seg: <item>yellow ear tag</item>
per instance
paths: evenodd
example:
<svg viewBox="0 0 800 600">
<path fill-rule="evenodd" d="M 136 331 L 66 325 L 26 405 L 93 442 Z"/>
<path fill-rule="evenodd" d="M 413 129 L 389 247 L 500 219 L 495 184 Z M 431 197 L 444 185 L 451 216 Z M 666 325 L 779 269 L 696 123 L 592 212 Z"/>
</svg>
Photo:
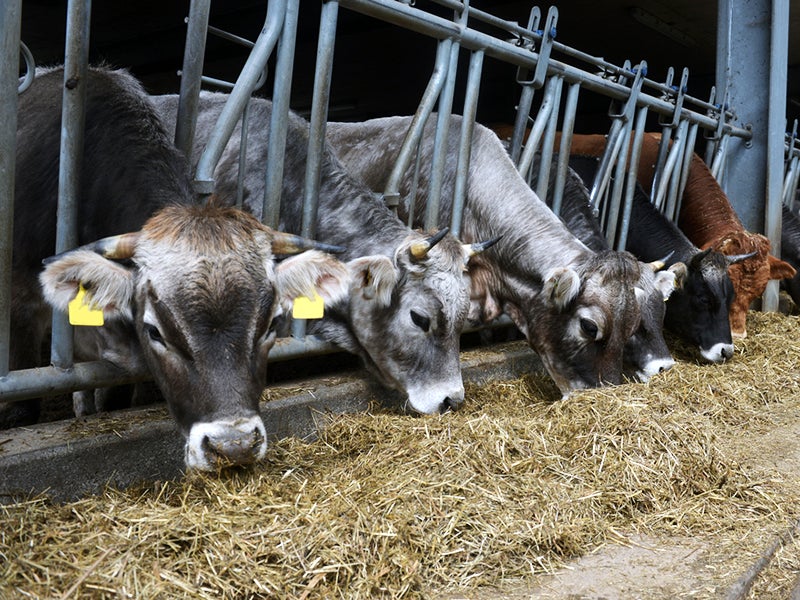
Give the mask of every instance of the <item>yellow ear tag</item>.
<svg viewBox="0 0 800 600">
<path fill-rule="evenodd" d="M 86 300 L 86 291 L 82 285 L 79 285 L 79 290 L 75 298 L 68 304 L 69 321 L 71 325 L 78 326 L 102 326 L 104 322 L 103 310 L 97 308 Z"/>
<path fill-rule="evenodd" d="M 292 312 L 293 318 L 300 319 L 319 319 L 323 317 L 324 313 L 324 300 L 315 290 L 312 297 L 301 296 L 294 299 Z"/>
</svg>

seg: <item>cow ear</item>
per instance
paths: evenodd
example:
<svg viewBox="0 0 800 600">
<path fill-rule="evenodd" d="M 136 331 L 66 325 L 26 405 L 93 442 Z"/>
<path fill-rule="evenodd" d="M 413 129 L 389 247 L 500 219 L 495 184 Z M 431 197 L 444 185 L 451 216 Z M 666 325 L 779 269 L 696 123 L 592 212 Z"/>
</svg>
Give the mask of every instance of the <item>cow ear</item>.
<svg viewBox="0 0 800 600">
<path fill-rule="evenodd" d="M 677 277 L 676 272 L 680 269 L 673 269 L 677 265 L 681 265 L 685 274 L 686 266 L 681 262 L 671 265 L 669 269 L 660 271 L 655 274 L 655 286 L 662 294 L 664 301 L 667 301 L 672 293 L 675 289 L 677 284 Z"/>
<path fill-rule="evenodd" d="M 278 292 L 278 300 L 281 306 L 289 310 L 295 298 L 302 296 L 312 298 L 315 292 L 322 298 L 325 304 L 335 304 L 347 296 L 349 289 L 350 275 L 346 267 L 342 262 L 327 254 L 314 250 L 310 250 L 287 259 L 279 263 L 276 267 L 276 285 Z"/>
<path fill-rule="evenodd" d="M 348 261 L 347 266 L 352 278 L 351 288 L 353 295 L 368 300 L 373 300 L 381 307 L 389 306 L 394 288 L 397 282 L 397 272 L 391 258 L 381 255 L 372 255 Z"/>
<path fill-rule="evenodd" d="M 682 289 L 685 283 L 688 273 L 688 269 L 686 265 L 681 262 L 677 262 L 672 265 L 667 269 L 674 274 L 674 288 Z"/>
<path fill-rule="evenodd" d="M 49 262 L 39 277 L 45 300 L 57 310 L 66 311 L 70 302 L 76 297 L 80 286 L 86 289 L 86 302 L 102 310 L 107 319 L 121 318 L 132 320 L 131 306 L 134 293 L 134 278 L 132 270 L 116 262 L 109 260 L 90 250 L 76 250 L 63 254 Z"/>
<path fill-rule="evenodd" d="M 546 276 L 543 291 L 549 301 L 553 303 L 558 310 L 562 310 L 566 308 L 578 294 L 580 290 L 580 279 L 577 273 L 573 269 L 566 267 L 551 269 Z"/>
<path fill-rule="evenodd" d="M 770 279 L 789 279 L 795 277 L 796 271 L 794 267 L 785 261 L 781 260 L 770 254 L 768 255 L 768 259 L 770 270 Z"/>
</svg>

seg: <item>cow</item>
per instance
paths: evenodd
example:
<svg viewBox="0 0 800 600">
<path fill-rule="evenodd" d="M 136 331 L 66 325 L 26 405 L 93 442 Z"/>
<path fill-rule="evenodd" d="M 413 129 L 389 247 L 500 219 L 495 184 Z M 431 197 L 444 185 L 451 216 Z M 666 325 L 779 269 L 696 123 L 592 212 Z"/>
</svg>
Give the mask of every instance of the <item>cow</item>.
<svg viewBox="0 0 800 600">
<path fill-rule="evenodd" d="M 328 255 L 313 250 L 275 264 L 275 255 L 292 254 L 318 244 L 269 229 L 245 212 L 212 204 L 203 207 L 194 203 L 186 159 L 174 148 L 145 91 L 126 71 L 90 67 L 86 77 L 86 121 L 78 204 L 78 248 L 53 257 L 55 238 L 63 68 L 39 71 L 30 89 L 19 98 L 12 279 L 15 291 L 11 308 L 11 368 L 39 366 L 38 354 L 47 333 L 49 306 L 62 311 L 85 289 L 84 303 L 108 320 L 107 326 L 92 328 L 91 336 L 103 338 L 98 357 L 124 368 L 146 365 L 166 400 L 171 413 L 185 439 L 185 463 L 189 469 L 210 470 L 230 464 L 248 464 L 265 456 L 267 440 L 257 405 L 265 383 L 267 354 L 275 339 L 271 324 L 276 312 L 288 309 L 294 296 L 319 294 L 333 303 L 347 294 L 350 278 L 346 266 Z"/>
<path fill-rule="evenodd" d="M 800 219 L 794 212 L 784 205 L 782 211 L 781 259 L 787 262 L 796 269 L 800 269 Z M 788 293 L 796 305 L 800 307 L 800 274 L 796 273 L 792 278 L 783 279 L 781 283 L 782 288 Z"/>
<path fill-rule="evenodd" d="M 465 400 L 460 365 L 460 337 L 469 309 L 469 279 L 465 269 L 470 258 L 489 246 L 481 242 L 466 245 L 442 231 L 434 235 L 420 233 L 405 226 L 362 182 L 351 176 L 326 144 L 323 148 L 316 239 L 348 248 L 341 258 L 349 261 L 353 282 L 348 301 L 329 308 L 323 319 L 311 323 L 307 331 L 361 357 L 368 370 L 384 385 L 401 393 L 406 407 L 425 415 L 459 408 Z M 302 197 L 308 148 L 309 125 L 301 116 L 289 113 L 280 213 L 280 230 L 299 233 L 303 208 L 297 198 Z M 252 97 L 248 114 L 247 162 L 243 180 L 243 203 L 246 209 L 260 218 L 263 208 L 268 135 L 272 102 Z M 238 125 L 215 170 L 215 195 L 232 203 L 236 197 L 241 125 Z M 203 91 L 200 98 L 192 160 L 195 164 L 229 95 Z M 165 122 L 175 124 L 179 98 L 173 94 L 152 97 Z"/>
<path fill-rule="evenodd" d="M 594 252 L 576 238 L 535 193 L 518 173 L 497 135 L 476 123 L 473 137 L 462 232 L 465 241 L 502 236 L 503 243 L 476 257 L 470 264 L 473 301 L 471 315 L 485 323 L 506 312 L 525 337 L 564 396 L 573 390 L 623 382 L 623 346 L 639 326 L 640 312 L 634 289 L 640 278 L 640 264 L 630 253 L 610 251 Z M 327 136 L 344 164 L 374 190 L 384 189 L 412 117 L 387 117 L 359 123 L 328 123 Z M 457 135 L 451 134 L 447 142 L 447 160 L 442 193 L 442 219 L 449 220 L 456 167 Z M 419 151 L 423 166 L 431 163 L 433 140 L 432 124 L 428 125 Z M 405 173 L 401 186 L 401 216 L 408 217 L 412 173 Z M 428 169 L 421 169 L 417 202 L 425 202 L 428 185 Z M 463 118 L 452 116 L 450 132 L 458 132 Z M 415 215 L 423 214 L 416 205 Z"/>
<path fill-rule="evenodd" d="M 770 279 L 792 278 L 796 271 L 790 264 L 771 255 L 769 239 L 762 235 L 746 231 L 722 189 L 705 163 L 697 154 L 693 154 L 682 199 L 678 225 L 694 245 L 702 249 L 710 248 L 723 254 L 737 256 L 754 253 L 751 257 L 732 264 L 728 270 L 736 294 L 729 311 L 731 332 L 734 338 L 744 338 L 746 334 L 746 313 L 752 301 L 762 295 Z M 637 179 L 645 189 L 651 189 L 660 141 L 660 133 L 644 133 L 637 175 Z M 605 144 L 605 137 L 601 135 L 576 135 L 572 139 L 571 154 L 601 157 Z"/>
<path fill-rule="evenodd" d="M 655 208 L 641 185 L 637 183 L 632 200 L 630 219 L 626 248 L 642 260 L 655 260 L 665 252 L 671 252 L 665 261 L 671 267 L 680 263 L 685 265 L 676 271 L 681 283 L 666 303 L 665 327 L 698 348 L 703 359 L 717 364 L 733 357 L 734 349 L 728 314 L 735 294 L 728 270 L 731 265 L 746 259 L 752 255 L 728 256 L 709 248 L 700 251 L 675 224 Z M 588 186 L 593 181 L 598 167 L 598 158 L 574 155 L 570 155 L 570 164 Z"/>
<path fill-rule="evenodd" d="M 657 258 L 652 258 L 647 265 L 641 265 L 637 296 L 640 304 L 641 318 L 640 325 L 625 345 L 623 359 L 626 375 L 646 383 L 652 376 L 670 369 L 675 364 L 663 335 L 663 327 L 665 315 L 665 303 L 671 295 L 676 285 L 676 274 L 681 274 L 685 266 L 677 261 L 667 270 L 661 270 L 665 263 Z M 580 174 L 568 165 L 559 216 L 574 235 L 595 252 L 608 251 L 610 247 L 591 206 L 589 193 Z M 548 207 L 553 207 L 555 188 L 551 184 L 544 199 Z M 556 155 L 551 164 L 549 182 L 556 181 L 558 156 Z M 538 178 L 540 154 L 534 164 L 531 185 L 535 188 Z"/>
</svg>

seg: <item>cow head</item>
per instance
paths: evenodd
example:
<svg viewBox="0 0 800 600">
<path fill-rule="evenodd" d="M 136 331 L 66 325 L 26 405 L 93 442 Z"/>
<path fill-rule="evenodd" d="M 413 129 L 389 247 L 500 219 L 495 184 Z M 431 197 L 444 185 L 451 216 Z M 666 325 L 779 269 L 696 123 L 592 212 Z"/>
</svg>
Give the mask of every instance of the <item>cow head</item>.
<svg viewBox="0 0 800 600">
<path fill-rule="evenodd" d="M 459 360 L 460 336 L 469 306 L 469 281 L 465 268 L 470 257 L 486 248 L 488 244 L 463 244 L 442 230 L 430 238 L 414 231 L 399 245 L 392 258 L 381 255 L 360 257 L 348 263 L 352 278 L 349 300 L 338 309 L 339 319 L 332 310 L 331 317 L 320 323 L 326 337 L 347 350 L 361 356 L 369 370 L 385 385 L 407 396 L 407 406 L 420 413 L 430 414 L 458 408 L 465 400 Z"/>
<path fill-rule="evenodd" d="M 772 279 L 781 279 L 793 277 L 796 272 L 792 266 L 770 254 L 770 242 L 765 236 L 744 231 L 732 233 L 723 237 L 711 246 L 717 251 L 727 255 L 740 256 L 746 254 L 753 254 L 730 265 L 729 273 L 735 292 L 735 297 L 730 307 L 729 317 L 731 331 L 734 338 L 746 338 L 746 315 L 752 301 L 763 294 L 768 281 Z"/>
<path fill-rule="evenodd" d="M 663 327 L 666 310 L 666 302 L 676 288 L 676 272 L 686 268 L 682 263 L 678 263 L 663 271 L 664 261 L 655 261 L 651 263 L 640 263 L 640 278 L 635 289 L 641 315 L 639 326 L 625 344 L 623 356 L 626 374 L 631 375 L 643 382 L 648 381 L 652 376 L 670 369 L 675 364 L 663 335 Z"/>
<path fill-rule="evenodd" d="M 678 276 L 678 288 L 667 303 L 666 322 L 670 329 L 692 344 L 698 346 L 702 357 L 707 361 L 718 363 L 732 357 L 734 348 L 731 335 L 729 315 L 734 296 L 734 290 L 728 271 L 729 266 L 747 258 L 749 255 L 728 257 L 709 248 L 693 255 L 682 269 L 676 272 Z"/>
<path fill-rule="evenodd" d="M 54 307 L 64 311 L 82 284 L 92 304 L 103 310 L 106 320 L 127 325 L 108 327 L 105 359 L 145 360 L 186 440 L 185 459 L 188 467 L 206 470 L 227 464 L 245 464 L 264 457 L 267 435 L 257 407 L 265 383 L 267 355 L 276 337 L 270 326 L 275 313 L 290 306 L 293 298 L 318 292 L 327 302 L 336 301 L 346 294 L 350 278 L 343 264 L 320 251 L 307 252 L 275 264 L 274 255 L 296 253 L 314 244 L 295 236 L 274 232 L 247 214 L 231 208 L 170 206 L 156 213 L 139 232 L 105 239 L 50 259 L 40 278 L 46 300 Z M 139 357 L 117 349 L 127 347 L 137 349 Z M 129 344 L 132 329 L 139 344 Z"/>
<path fill-rule="evenodd" d="M 563 267 L 551 269 L 545 276 L 542 288 L 537 293 L 531 285 L 531 295 L 527 301 L 509 300 L 503 302 L 503 309 L 523 332 L 532 348 L 539 354 L 546 369 L 564 396 L 572 390 L 621 383 L 623 378 L 623 352 L 625 344 L 640 325 L 640 307 L 634 291 L 640 279 L 639 262 L 630 253 L 610 251 L 588 254 L 579 267 Z"/>
</svg>

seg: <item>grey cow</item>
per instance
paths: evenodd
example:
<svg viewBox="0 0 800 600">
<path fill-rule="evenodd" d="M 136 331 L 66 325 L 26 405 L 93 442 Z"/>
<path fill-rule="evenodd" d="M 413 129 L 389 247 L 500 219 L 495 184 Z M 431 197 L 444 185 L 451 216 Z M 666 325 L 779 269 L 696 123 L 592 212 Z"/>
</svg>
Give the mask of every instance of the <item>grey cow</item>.
<svg viewBox="0 0 800 600">
<path fill-rule="evenodd" d="M 399 391 L 413 410 L 423 413 L 435 413 L 459 407 L 465 398 L 459 359 L 459 337 L 468 313 L 470 284 L 466 269 L 470 257 L 483 250 L 487 244 L 463 244 L 449 235 L 427 236 L 409 229 L 387 209 L 363 183 L 352 177 L 326 144 L 322 166 L 316 239 L 348 248 L 342 258 L 347 260 L 353 276 L 349 299 L 329 308 L 324 319 L 310 323 L 309 331 L 361 357 L 371 372 L 386 386 Z M 308 123 L 296 114 L 289 117 L 280 217 L 280 229 L 297 233 L 301 228 L 302 198 L 309 134 Z M 261 216 L 265 183 L 264 170 L 272 104 L 268 100 L 252 98 L 249 112 L 247 156 L 243 203 L 254 215 Z M 238 125 L 216 169 L 215 195 L 232 204 L 236 196 L 240 132 Z M 226 94 L 202 92 L 192 161 L 196 163 L 227 98 Z M 175 123 L 178 96 L 169 95 L 152 98 L 166 122 Z"/>
<path fill-rule="evenodd" d="M 505 311 L 522 331 L 563 394 L 576 389 L 623 382 L 623 348 L 639 325 L 641 316 L 635 290 L 640 277 L 640 264 L 630 253 L 609 251 L 594 252 L 574 236 L 533 192 L 515 168 L 498 137 L 490 129 L 475 124 L 462 235 L 466 241 L 502 235 L 504 243 L 478 257 L 470 266 L 474 313 L 486 322 Z M 344 164 L 376 191 L 384 188 L 412 117 L 388 117 L 360 123 L 328 123 L 327 136 Z M 456 145 L 462 118 L 455 116 L 451 120 L 446 173 L 442 195 L 442 218 L 448 221 L 454 180 Z M 430 122 L 422 141 L 422 165 L 431 164 L 433 137 Z M 418 200 L 425 200 L 428 172 L 422 168 Z M 408 198 L 412 173 L 405 173 L 400 192 Z"/>
<path fill-rule="evenodd" d="M 266 379 L 266 358 L 275 338 L 271 325 L 276 312 L 290 308 L 293 298 L 317 292 L 333 303 L 348 293 L 349 274 L 342 262 L 314 250 L 275 264 L 275 254 L 293 254 L 318 245 L 296 236 L 274 232 L 243 211 L 219 206 L 196 206 L 190 194 L 187 164 L 170 141 L 145 92 L 134 78 L 122 70 L 90 69 L 87 76 L 87 108 L 78 222 L 81 247 L 46 260 L 44 272 L 41 261 L 53 253 L 63 70 L 39 72 L 31 88 L 20 97 L 15 205 L 13 282 L 25 300 L 12 305 L 12 368 L 39 366 L 38 352 L 46 334 L 49 304 L 64 311 L 82 286 L 86 290 L 88 303 L 104 313 L 107 325 L 91 329 L 96 356 L 86 356 L 88 347 L 79 347 L 85 358 L 105 359 L 124 368 L 145 363 L 164 396 L 185 439 L 186 466 L 201 469 L 252 462 L 264 456 L 267 440 L 257 405 Z"/>
</svg>

